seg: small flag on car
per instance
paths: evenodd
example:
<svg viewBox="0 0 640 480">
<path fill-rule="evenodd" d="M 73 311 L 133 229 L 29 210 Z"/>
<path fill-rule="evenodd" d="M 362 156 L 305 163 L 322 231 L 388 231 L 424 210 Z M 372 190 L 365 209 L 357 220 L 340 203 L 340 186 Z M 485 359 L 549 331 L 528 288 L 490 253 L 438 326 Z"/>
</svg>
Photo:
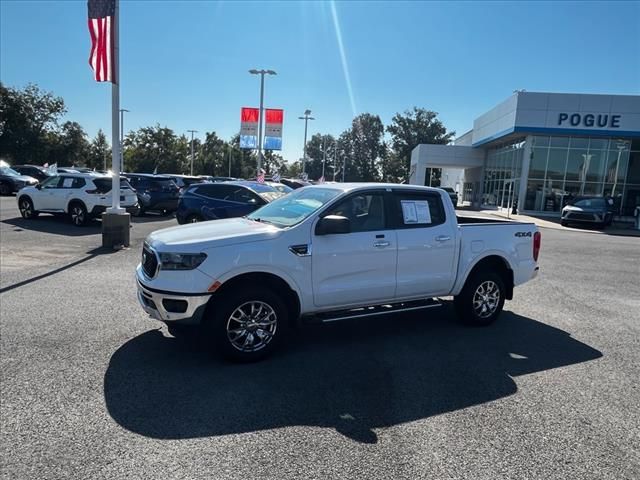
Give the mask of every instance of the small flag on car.
<svg viewBox="0 0 640 480">
<path fill-rule="evenodd" d="M 323 176 L 322 175 L 318 181 L 320 183 L 324 183 L 325 181 L 325 177 Z"/>
<path fill-rule="evenodd" d="M 265 181 L 265 171 L 261 169 L 257 177 L 257 182 L 260 183 L 264 183 Z"/>
<path fill-rule="evenodd" d="M 276 172 L 277 173 L 273 174 L 272 179 L 273 182 L 279 182 L 281 178 L 280 174 Z"/>
<path fill-rule="evenodd" d="M 116 0 L 88 0 L 88 24 L 91 41 L 91 47 L 89 63 L 94 72 L 94 79 L 99 82 L 109 82 L 116 83 L 115 72 L 115 16 Z"/>
</svg>

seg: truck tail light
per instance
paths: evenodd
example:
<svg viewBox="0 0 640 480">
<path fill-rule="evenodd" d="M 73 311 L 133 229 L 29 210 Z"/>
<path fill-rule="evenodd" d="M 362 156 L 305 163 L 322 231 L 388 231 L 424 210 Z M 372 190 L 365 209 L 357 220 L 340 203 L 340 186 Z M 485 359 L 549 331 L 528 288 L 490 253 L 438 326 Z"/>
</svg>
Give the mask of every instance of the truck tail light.
<svg viewBox="0 0 640 480">
<path fill-rule="evenodd" d="M 534 233 L 533 242 L 533 256 L 535 262 L 536 260 L 536 263 L 538 259 L 541 246 L 541 234 L 540 232 L 536 232 Z"/>
</svg>

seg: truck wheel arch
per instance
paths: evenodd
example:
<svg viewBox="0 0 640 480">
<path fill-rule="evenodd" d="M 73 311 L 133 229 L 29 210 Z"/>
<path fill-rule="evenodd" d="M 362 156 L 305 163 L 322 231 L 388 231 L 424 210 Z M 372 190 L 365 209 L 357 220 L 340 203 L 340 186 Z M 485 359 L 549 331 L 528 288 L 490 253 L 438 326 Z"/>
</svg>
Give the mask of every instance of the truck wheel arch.
<svg viewBox="0 0 640 480">
<path fill-rule="evenodd" d="M 477 272 L 485 269 L 497 272 L 502 278 L 506 288 L 506 299 L 510 300 L 513 298 L 514 278 L 513 271 L 508 261 L 503 256 L 492 254 L 484 257 L 476 261 L 465 276 L 463 285 Z"/>
<path fill-rule="evenodd" d="M 209 306 L 214 305 L 216 298 L 222 297 L 225 293 L 238 288 L 246 288 L 250 285 L 257 285 L 271 289 L 277 294 L 280 295 L 287 306 L 290 320 L 295 323 L 300 316 L 301 308 L 299 295 L 286 280 L 276 274 L 265 272 L 250 272 L 248 273 L 242 273 L 226 280 L 222 284 L 215 292 L 212 296 Z"/>
</svg>

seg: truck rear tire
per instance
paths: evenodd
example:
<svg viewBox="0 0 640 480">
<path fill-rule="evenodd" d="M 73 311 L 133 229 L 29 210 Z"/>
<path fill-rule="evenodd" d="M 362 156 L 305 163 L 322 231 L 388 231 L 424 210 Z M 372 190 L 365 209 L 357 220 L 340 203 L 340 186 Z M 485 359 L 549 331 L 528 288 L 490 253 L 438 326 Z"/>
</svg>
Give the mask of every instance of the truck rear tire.
<svg viewBox="0 0 640 480">
<path fill-rule="evenodd" d="M 279 344 L 288 323 L 288 311 L 285 304 L 280 297 L 270 289 L 259 286 L 244 286 L 242 291 L 234 291 L 224 294 L 215 305 L 207 326 L 212 346 L 227 359 L 237 362 L 252 362 L 257 361 L 269 355 Z"/>
<path fill-rule="evenodd" d="M 492 271 L 486 270 L 476 272 L 468 279 L 460 294 L 454 298 L 454 305 L 459 318 L 463 323 L 473 326 L 487 326 L 494 322 L 500 314 L 503 308 L 505 300 L 506 292 L 504 281 L 500 275 Z"/>
</svg>

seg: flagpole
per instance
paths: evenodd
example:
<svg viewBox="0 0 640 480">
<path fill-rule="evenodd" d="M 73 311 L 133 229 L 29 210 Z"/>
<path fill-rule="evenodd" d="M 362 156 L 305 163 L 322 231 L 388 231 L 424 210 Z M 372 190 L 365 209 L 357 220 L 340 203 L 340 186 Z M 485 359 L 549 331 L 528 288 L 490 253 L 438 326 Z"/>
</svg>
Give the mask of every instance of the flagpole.
<svg viewBox="0 0 640 480">
<path fill-rule="evenodd" d="M 106 248 L 121 248 L 130 244 L 130 215 L 120 205 L 120 151 L 121 147 L 119 136 L 120 125 L 119 112 L 120 108 L 119 95 L 120 76 L 119 59 L 119 0 L 114 0 L 114 13 L 112 29 L 113 43 L 113 49 L 112 60 L 113 68 L 111 81 L 112 93 L 112 192 L 112 207 L 107 209 L 102 216 L 102 246 Z"/>
<path fill-rule="evenodd" d="M 112 170 L 113 174 L 112 179 L 112 207 L 106 213 L 119 214 L 126 213 L 120 206 L 120 146 L 119 133 L 120 129 L 119 116 L 120 105 L 119 96 L 120 73 L 119 56 L 119 0 L 115 0 L 114 24 L 112 29 L 114 46 L 113 57 L 113 70 L 114 78 L 111 85 L 112 89 Z"/>
</svg>

